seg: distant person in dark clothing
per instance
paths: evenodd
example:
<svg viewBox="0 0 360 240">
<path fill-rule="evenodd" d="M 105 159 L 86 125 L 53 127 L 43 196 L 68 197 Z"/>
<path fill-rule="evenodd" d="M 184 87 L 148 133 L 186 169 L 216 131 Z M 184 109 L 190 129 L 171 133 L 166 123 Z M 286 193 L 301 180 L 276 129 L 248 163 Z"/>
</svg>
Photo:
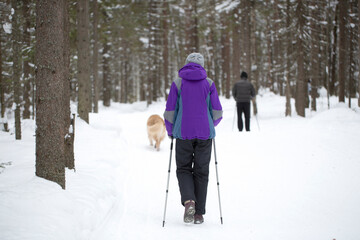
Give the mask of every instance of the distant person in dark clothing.
<svg viewBox="0 0 360 240">
<path fill-rule="evenodd" d="M 248 76 L 246 72 L 242 72 L 240 81 L 234 84 L 232 91 L 232 94 L 236 102 L 238 119 L 238 127 L 239 131 L 242 131 L 243 129 L 242 113 L 244 112 L 245 118 L 245 125 L 246 131 L 250 131 L 250 102 L 253 97 L 255 97 L 255 90 L 253 85 L 247 80 Z"/>
</svg>

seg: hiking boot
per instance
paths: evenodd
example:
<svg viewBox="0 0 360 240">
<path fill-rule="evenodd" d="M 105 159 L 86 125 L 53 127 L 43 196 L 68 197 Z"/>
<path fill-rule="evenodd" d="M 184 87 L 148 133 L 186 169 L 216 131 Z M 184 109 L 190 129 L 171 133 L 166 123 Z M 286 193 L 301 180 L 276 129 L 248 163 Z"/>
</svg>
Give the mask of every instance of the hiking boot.
<svg viewBox="0 0 360 240">
<path fill-rule="evenodd" d="M 184 206 L 185 204 L 184 221 L 186 223 L 190 223 L 194 221 L 195 207 L 195 202 L 192 200 L 188 200 L 187 202 L 186 200 Z"/>
<path fill-rule="evenodd" d="M 204 221 L 203 215 L 199 214 L 195 214 L 194 217 L 194 223 L 197 224 L 202 224 Z"/>
</svg>

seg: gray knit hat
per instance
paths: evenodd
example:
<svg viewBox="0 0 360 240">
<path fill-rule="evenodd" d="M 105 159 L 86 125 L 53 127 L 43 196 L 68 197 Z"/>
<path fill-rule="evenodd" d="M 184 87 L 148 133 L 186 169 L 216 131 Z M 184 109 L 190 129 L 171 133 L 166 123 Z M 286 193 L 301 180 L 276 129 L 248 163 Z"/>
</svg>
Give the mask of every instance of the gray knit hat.
<svg viewBox="0 0 360 240">
<path fill-rule="evenodd" d="M 191 53 L 186 59 L 185 65 L 186 64 L 188 64 L 190 62 L 198 64 L 202 66 L 203 68 L 204 66 L 204 57 L 199 53 Z"/>
</svg>

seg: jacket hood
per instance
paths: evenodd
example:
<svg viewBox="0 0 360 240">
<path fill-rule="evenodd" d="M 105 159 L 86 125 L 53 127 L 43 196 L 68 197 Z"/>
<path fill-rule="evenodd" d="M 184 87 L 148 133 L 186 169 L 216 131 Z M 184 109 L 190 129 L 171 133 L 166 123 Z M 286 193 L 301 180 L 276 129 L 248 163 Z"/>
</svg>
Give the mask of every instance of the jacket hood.
<svg viewBox="0 0 360 240">
<path fill-rule="evenodd" d="M 179 77 L 188 80 L 192 80 L 196 81 L 197 80 L 201 80 L 206 79 L 207 76 L 206 71 L 200 64 L 198 64 L 190 62 L 184 66 L 179 70 Z"/>
</svg>

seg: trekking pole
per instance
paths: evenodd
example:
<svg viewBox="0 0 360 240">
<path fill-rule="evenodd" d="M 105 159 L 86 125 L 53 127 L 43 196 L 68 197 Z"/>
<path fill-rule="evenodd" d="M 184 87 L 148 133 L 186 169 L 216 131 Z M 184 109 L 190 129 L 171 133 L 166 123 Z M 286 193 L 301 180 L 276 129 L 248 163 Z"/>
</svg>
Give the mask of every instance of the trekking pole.
<svg viewBox="0 0 360 240">
<path fill-rule="evenodd" d="M 255 116 L 257 123 L 257 125 L 260 132 L 260 128 L 257 116 L 257 113 Z"/>
<path fill-rule="evenodd" d="M 215 163 L 216 172 L 217 184 L 218 196 L 219 204 L 220 216 L 221 224 L 223 224 L 222 211 L 221 207 L 220 192 L 219 183 L 218 170 L 217 163 L 218 165 L 217 160 L 216 150 L 215 141 L 215 137 L 213 140 L 214 149 Z"/>
<path fill-rule="evenodd" d="M 168 193 L 170 177 L 171 163 L 172 156 L 173 142 L 173 137 L 171 137 L 170 153 L 170 157 L 168 171 L 167 185 L 166 192 L 165 205 L 164 209 L 163 222 L 163 228 L 165 224 L 165 222 L 166 211 L 167 205 Z"/>
<path fill-rule="evenodd" d="M 233 120 L 232 131 L 234 130 L 235 121 L 236 113 L 237 108 L 236 110 L 236 106 L 235 105 L 234 112 Z"/>
</svg>

